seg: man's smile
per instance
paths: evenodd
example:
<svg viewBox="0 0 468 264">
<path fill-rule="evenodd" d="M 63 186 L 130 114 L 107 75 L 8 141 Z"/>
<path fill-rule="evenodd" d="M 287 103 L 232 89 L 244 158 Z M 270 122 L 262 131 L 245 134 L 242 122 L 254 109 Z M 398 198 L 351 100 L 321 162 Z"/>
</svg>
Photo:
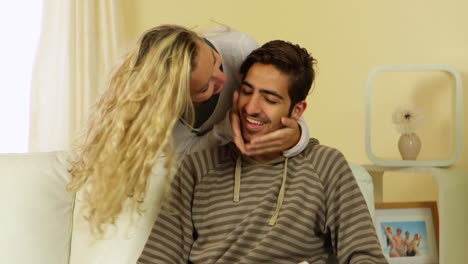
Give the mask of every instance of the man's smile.
<svg viewBox="0 0 468 264">
<path fill-rule="evenodd" d="M 250 132 L 256 132 L 262 129 L 268 122 L 267 120 L 256 118 L 254 118 L 245 114 L 243 115 L 244 125 L 245 129 Z"/>
</svg>

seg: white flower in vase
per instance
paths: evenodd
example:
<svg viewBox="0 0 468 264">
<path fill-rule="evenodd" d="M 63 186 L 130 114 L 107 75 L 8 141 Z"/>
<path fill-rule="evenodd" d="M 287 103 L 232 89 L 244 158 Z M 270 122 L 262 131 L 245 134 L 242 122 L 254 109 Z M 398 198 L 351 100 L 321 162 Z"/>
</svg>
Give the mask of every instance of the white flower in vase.
<svg viewBox="0 0 468 264">
<path fill-rule="evenodd" d="M 393 114 L 393 122 L 396 126 L 397 130 L 402 134 L 409 134 L 413 133 L 422 125 L 423 117 L 422 112 L 411 105 L 402 105 L 397 108 Z"/>
<path fill-rule="evenodd" d="M 392 118 L 396 128 L 401 134 L 398 144 L 400 153 L 404 160 L 415 160 L 419 153 L 421 148 L 421 143 L 419 137 L 415 132 L 422 125 L 423 117 L 422 112 L 417 109 L 413 106 L 409 105 L 400 105 L 395 111 Z"/>
</svg>

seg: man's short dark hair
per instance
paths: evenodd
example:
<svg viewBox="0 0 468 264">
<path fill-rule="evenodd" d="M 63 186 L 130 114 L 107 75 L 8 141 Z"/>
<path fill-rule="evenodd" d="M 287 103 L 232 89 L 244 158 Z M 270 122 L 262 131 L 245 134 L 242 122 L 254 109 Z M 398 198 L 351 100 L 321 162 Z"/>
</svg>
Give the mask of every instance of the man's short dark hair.
<svg viewBox="0 0 468 264">
<path fill-rule="evenodd" d="M 286 41 L 280 40 L 274 40 L 269 42 L 268 42 L 250 53 L 241 65 L 240 72 L 244 78 L 252 65 L 256 63 L 268 64 L 274 66 L 283 73 L 289 75 L 289 81 L 288 94 L 291 100 L 290 111 L 294 106 L 295 104 L 307 97 L 315 77 L 315 71 L 312 66 L 317 62 L 306 49 Z"/>
</svg>

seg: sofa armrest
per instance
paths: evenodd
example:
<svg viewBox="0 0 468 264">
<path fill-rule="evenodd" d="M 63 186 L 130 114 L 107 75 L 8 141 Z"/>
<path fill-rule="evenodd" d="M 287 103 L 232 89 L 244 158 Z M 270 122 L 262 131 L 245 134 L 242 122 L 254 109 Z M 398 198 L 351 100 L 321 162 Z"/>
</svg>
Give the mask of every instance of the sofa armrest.
<svg viewBox="0 0 468 264">
<path fill-rule="evenodd" d="M 0 206 L 1 210 L 0 215 L 0 233 L 2 237 L 0 241 L 0 263 L 31 264 L 61 264 L 68 263 L 70 246 L 71 220 L 74 195 L 66 192 L 65 187 L 70 178 L 66 168 L 64 154 L 60 152 L 51 152 L 47 153 L 9 154 L 0 154 Z"/>
</svg>

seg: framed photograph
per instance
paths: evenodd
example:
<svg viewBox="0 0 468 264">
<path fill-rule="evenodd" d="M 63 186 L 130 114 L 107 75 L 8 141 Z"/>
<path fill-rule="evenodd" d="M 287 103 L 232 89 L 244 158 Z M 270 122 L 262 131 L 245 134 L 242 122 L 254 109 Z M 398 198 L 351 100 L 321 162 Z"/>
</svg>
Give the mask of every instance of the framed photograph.
<svg viewBox="0 0 468 264">
<path fill-rule="evenodd" d="M 434 200 L 429 202 L 376 203 L 375 208 L 375 224 L 377 233 L 383 252 L 389 263 L 406 264 L 438 264 L 438 239 L 439 235 L 438 230 L 439 229 L 437 204 Z"/>
</svg>

